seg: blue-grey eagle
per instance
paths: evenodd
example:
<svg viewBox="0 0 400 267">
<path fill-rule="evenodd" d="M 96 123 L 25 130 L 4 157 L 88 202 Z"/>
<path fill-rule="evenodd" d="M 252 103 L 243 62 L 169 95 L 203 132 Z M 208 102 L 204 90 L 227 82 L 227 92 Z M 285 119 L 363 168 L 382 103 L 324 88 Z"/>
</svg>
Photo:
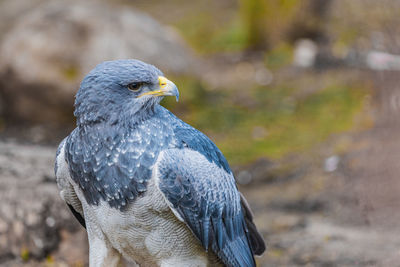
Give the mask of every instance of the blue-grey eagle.
<svg viewBox="0 0 400 267">
<path fill-rule="evenodd" d="M 75 112 L 77 127 L 61 142 L 56 156 L 55 171 L 60 194 L 80 223 L 86 228 L 89 242 L 89 266 L 117 266 L 121 256 L 142 266 L 255 266 L 254 256 L 264 253 L 265 245 L 253 222 L 252 214 L 246 201 L 238 190 L 231 170 L 224 156 L 212 141 L 202 133 L 179 119 L 159 104 L 164 96 L 179 96 L 178 88 L 155 67 L 137 60 L 118 60 L 100 63 L 84 78 L 75 99 Z"/>
</svg>

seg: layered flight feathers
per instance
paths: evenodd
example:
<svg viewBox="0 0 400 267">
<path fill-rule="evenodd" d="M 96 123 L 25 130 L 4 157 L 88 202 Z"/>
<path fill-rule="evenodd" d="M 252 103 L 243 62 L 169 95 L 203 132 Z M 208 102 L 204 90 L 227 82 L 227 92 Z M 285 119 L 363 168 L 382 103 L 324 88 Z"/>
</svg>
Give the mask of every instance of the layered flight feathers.
<svg viewBox="0 0 400 267">
<path fill-rule="evenodd" d="M 175 129 L 177 143 L 183 142 L 183 147 L 163 151 L 156 167 L 156 174 L 160 189 L 176 214 L 187 224 L 206 250 L 212 250 L 226 266 L 255 266 L 248 230 L 241 204 L 241 198 L 236 186 L 233 176 L 222 154 L 206 136 L 194 129 L 186 126 Z M 181 134 L 190 132 L 190 139 L 188 134 Z"/>
</svg>

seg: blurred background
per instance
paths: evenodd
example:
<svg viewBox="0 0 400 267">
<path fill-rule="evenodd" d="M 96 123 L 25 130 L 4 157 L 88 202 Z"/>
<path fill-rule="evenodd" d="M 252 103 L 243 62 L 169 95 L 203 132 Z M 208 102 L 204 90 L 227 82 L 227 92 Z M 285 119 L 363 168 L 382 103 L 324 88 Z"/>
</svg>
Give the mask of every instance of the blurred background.
<svg viewBox="0 0 400 267">
<path fill-rule="evenodd" d="M 400 266 L 400 178 L 400 143 L 399 124 L 400 92 L 399 84 L 400 64 L 400 0 L 205 0 L 201 1 L 121 0 L 87 1 L 61 0 L 0 0 L 0 266 L 88 266 L 88 253 L 86 235 L 59 197 L 53 173 L 54 158 L 57 145 L 74 127 L 73 98 L 81 80 L 100 61 L 134 57 L 158 66 L 179 88 L 181 95 L 180 103 L 167 98 L 162 103 L 184 120 L 207 134 L 220 148 L 229 161 L 241 190 L 249 201 L 255 215 L 255 220 L 268 245 L 268 251 L 257 260 L 259 266 Z"/>
</svg>

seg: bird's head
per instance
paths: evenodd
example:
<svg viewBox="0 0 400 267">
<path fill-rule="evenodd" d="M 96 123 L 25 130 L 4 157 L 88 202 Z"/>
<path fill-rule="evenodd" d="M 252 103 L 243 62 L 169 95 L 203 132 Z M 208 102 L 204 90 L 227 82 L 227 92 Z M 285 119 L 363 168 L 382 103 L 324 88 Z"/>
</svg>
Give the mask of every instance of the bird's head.
<svg viewBox="0 0 400 267">
<path fill-rule="evenodd" d="M 75 110 L 74 114 L 77 118 L 78 125 L 86 125 L 104 121 L 112 124 L 121 121 L 132 122 L 139 121 L 151 115 L 154 110 L 154 106 L 158 104 L 164 96 L 175 96 L 177 101 L 179 97 L 179 92 L 175 84 L 164 77 L 162 72 L 154 66 L 138 60 L 116 60 L 114 61 L 106 61 L 96 66 L 83 80 L 75 99 Z"/>
</svg>

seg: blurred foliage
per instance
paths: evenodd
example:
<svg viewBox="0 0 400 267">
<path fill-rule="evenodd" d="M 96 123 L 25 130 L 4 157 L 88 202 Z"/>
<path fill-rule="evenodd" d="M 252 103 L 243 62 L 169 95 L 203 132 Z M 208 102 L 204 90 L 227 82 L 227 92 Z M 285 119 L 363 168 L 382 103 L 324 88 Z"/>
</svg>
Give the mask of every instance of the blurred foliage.
<svg viewBox="0 0 400 267">
<path fill-rule="evenodd" d="M 247 35 L 241 21 L 235 16 L 231 21 L 218 23 L 212 14 L 203 13 L 199 13 L 189 16 L 185 16 L 178 21 L 175 25 L 182 33 L 188 42 L 200 53 L 211 53 L 223 51 L 227 52 L 238 51 L 242 50 L 246 46 L 247 40 Z"/>
<path fill-rule="evenodd" d="M 273 49 L 265 54 L 265 64 L 269 69 L 274 70 L 288 65 L 292 63 L 293 57 L 293 50 L 292 46 L 287 43 L 282 43 L 278 45 Z"/>
<path fill-rule="evenodd" d="M 202 12 L 184 15 L 178 22 L 174 24 L 182 33 L 188 42 L 198 51 L 202 53 L 227 52 L 238 51 L 245 49 L 259 48 L 264 47 L 274 41 L 278 40 L 283 31 L 292 21 L 298 0 L 280 1 L 282 0 L 242 0 L 236 14 L 231 16 L 230 21 L 220 21 L 213 12 L 206 13 Z M 277 7 L 277 10 L 272 9 Z"/>
<path fill-rule="evenodd" d="M 282 41 L 292 41 L 297 38 L 303 37 L 316 38 L 320 32 L 323 24 L 321 21 L 325 13 L 320 0 L 240 0 L 237 8 L 230 7 L 231 10 L 225 13 L 231 14 L 226 18 L 222 19 L 220 14 L 216 10 L 207 12 L 199 12 L 193 13 L 189 12 L 180 18 L 174 25 L 179 29 L 190 44 L 198 51 L 202 53 L 227 52 L 257 49 L 269 49 L 273 48 Z M 325 0 L 327 6 L 330 0 Z"/>
<path fill-rule="evenodd" d="M 78 66 L 71 65 L 69 66 L 65 66 L 62 70 L 63 77 L 67 80 L 72 81 L 77 78 L 80 74 L 80 70 Z"/>
<path fill-rule="evenodd" d="M 330 11 L 331 15 L 326 27 L 326 32 L 330 37 L 336 49 L 343 47 L 355 47 L 359 50 L 366 50 L 371 49 L 384 50 L 390 52 L 399 53 L 400 33 L 398 26 L 400 22 L 400 2 L 396 0 L 383 0 L 379 1 L 369 0 L 356 0 L 352 1 L 334 0 Z"/>
<path fill-rule="evenodd" d="M 327 8 L 331 0 L 242 0 L 236 1 L 232 0 L 216 1 L 207 0 L 201 1 L 192 1 L 172 0 L 167 3 L 157 0 L 135 0 L 135 7 L 142 9 L 164 23 L 175 26 L 192 47 L 202 54 L 225 52 L 239 52 L 245 50 L 262 49 L 272 49 L 284 41 L 294 42 L 297 38 L 306 37 L 315 39 L 322 30 L 323 22 Z M 133 5 L 129 0 L 118 0 L 128 4 Z"/>
<path fill-rule="evenodd" d="M 24 248 L 22 248 L 20 252 L 20 256 L 23 261 L 28 261 L 30 258 L 30 253 L 28 249 Z"/>
<path fill-rule="evenodd" d="M 322 80 L 310 93 L 305 87 L 314 79 L 308 75 L 278 82 L 267 87 L 255 86 L 246 89 L 250 100 L 245 101 L 251 104 L 241 104 L 237 99 L 241 89 L 210 91 L 206 85 L 188 77 L 175 80 L 182 93 L 182 103 L 177 105 L 168 100 L 164 104 L 182 117 L 187 122 L 205 132 L 213 138 L 232 164 L 243 164 L 254 160 L 260 157 L 280 158 L 290 153 L 303 151 L 325 140 L 332 134 L 352 129 L 356 115 L 362 111 L 364 97 L 369 94 L 368 86 L 365 82 L 350 81 L 333 72 L 318 75 L 318 79 Z"/>
<path fill-rule="evenodd" d="M 299 10 L 304 1 L 296 0 L 240 0 L 240 13 L 247 32 L 247 45 L 251 48 L 255 48 L 264 47 L 281 38 L 281 35 L 284 34 L 289 26 L 294 20 L 296 14 Z"/>
</svg>

